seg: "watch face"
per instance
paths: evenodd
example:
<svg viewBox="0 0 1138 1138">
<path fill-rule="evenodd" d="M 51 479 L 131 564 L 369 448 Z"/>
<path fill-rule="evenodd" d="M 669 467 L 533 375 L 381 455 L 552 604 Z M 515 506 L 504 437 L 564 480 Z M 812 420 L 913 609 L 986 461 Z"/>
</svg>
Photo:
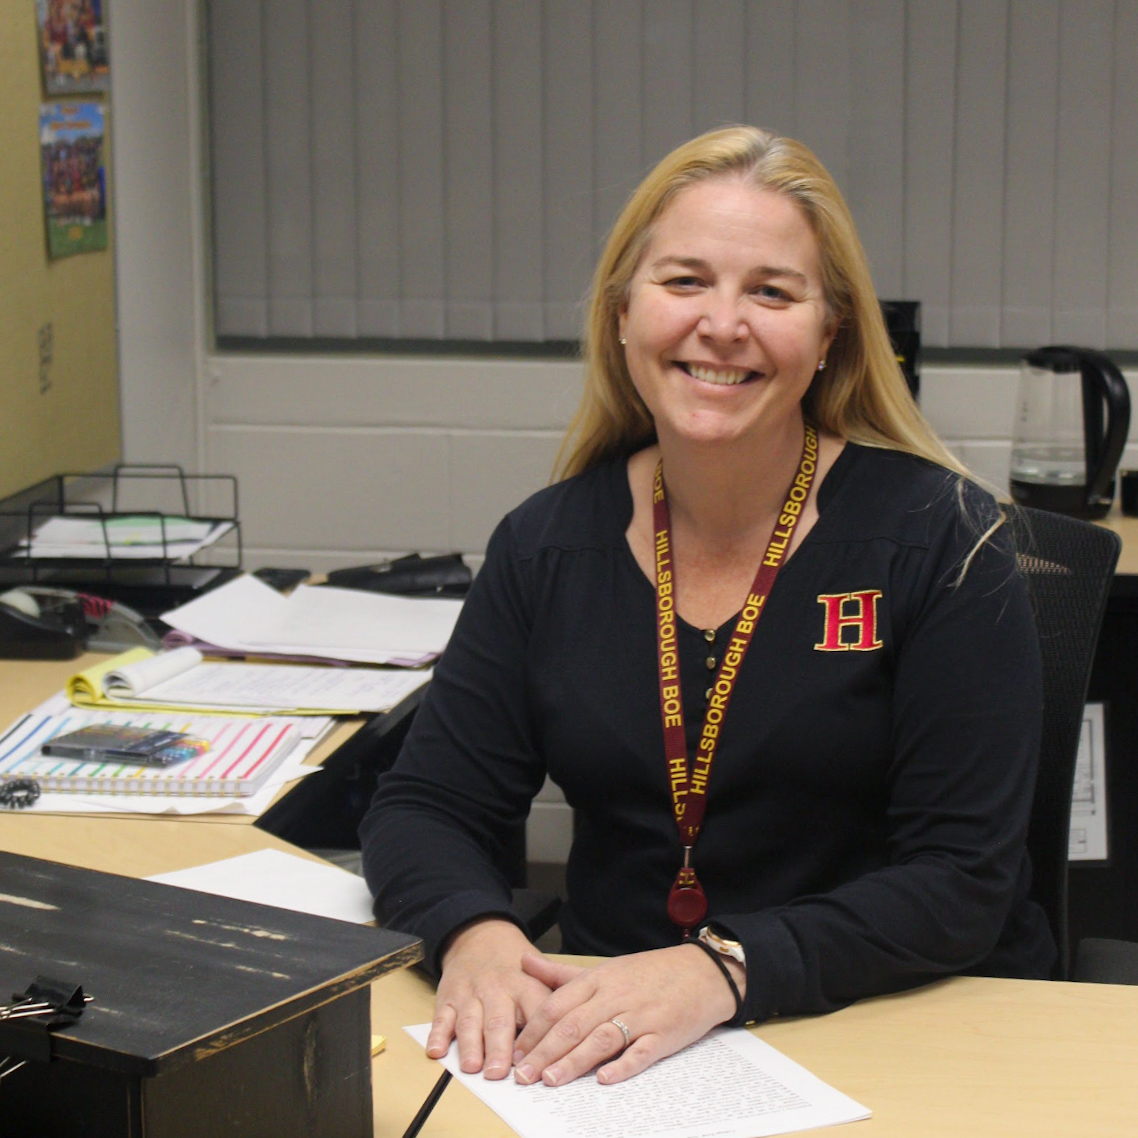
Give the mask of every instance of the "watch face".
<svg viewBox="0 0 1138 1138">
<path fill-rule="evenodd" d="M 730 957 L 741 963 L 745 963 L 745 958 L 743 948 L 740 942 L 726 938 L 713 931 L 710 926 L 706 926 L 698 933 L 698 939 L 713 949 L 721 955 Z"/>
<path fill-rule="evenodd" d="M 741 943 L 723 936 L 712 929 L 711 926 L 706 926 L 700 931 L 699 938 L 715 947 L 724 949 L 737 948 L 741 948 Z"/>
</svg>

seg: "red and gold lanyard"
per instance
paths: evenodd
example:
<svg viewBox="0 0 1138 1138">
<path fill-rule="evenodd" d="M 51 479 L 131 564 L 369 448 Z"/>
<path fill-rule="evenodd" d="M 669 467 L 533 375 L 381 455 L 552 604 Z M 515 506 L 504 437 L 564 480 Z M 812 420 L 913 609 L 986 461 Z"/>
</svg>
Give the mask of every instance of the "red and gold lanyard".
<svg viewBox="0 0 1138 1138">
<path fill-rule="evenodd" d="M 661 463 L 656 466 L 653 491 L 656 570 L 656 597 L 660 701 L 673 813 L 684 851 L 684 861 L 669 892 L 667 907 L 669 918 L 684 930 L 685 937 L 707 914 L 707 900 L 691 865 L 691 853 L 700 832 L 706 808 L 706 791 L 721 729 L 739 670 L 807 499 L 817 465 L 818 438 L 816 429 L 807 422 L 803 452 L 794 478 L 730 641 L 719 667 L 702 726 L 694 764 L 689 768 L 680 686 L 675 604 L 675 576 L 672 565 L 670 518 Z"/>
</svg>

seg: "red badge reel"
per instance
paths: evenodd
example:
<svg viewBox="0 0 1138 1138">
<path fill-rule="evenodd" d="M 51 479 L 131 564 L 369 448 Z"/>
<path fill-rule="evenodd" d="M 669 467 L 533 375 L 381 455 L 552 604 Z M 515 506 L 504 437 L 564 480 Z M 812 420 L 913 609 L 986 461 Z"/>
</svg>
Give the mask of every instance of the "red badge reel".
<svg viewBox="0 0 1138 1138">
<path fill-rule="evenodd" d="M 685 936 L 689 934 L 691 929 L 702 922 L 708 913 L 708 903 L 704 892 L 693 870 L 689 867 L 682 867 L 679 871 L 669 893 L 667 903 L 667 912 L 670 919 L 685 930 Z"/>
</svg>

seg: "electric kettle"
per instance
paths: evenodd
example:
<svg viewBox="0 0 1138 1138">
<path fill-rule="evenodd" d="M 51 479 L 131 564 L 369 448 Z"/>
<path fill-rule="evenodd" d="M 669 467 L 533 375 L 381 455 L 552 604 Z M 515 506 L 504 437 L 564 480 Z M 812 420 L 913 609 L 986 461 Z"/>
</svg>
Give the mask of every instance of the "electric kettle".
<svg viewBox="0 0 1138 1138">
<path fill-rule="evenodd" d="M 1102 352 L 1067 346 L 1048 346 L 1028 353 L 1021 362 L 1009 488 L 1013 499 L 1020 504 L 1089 519 L 1105 517 L 1113 502 L 1115 474 L 1128 436 L 1131 403 L 1127 385 L 1117 366 Z"/>
</svg>

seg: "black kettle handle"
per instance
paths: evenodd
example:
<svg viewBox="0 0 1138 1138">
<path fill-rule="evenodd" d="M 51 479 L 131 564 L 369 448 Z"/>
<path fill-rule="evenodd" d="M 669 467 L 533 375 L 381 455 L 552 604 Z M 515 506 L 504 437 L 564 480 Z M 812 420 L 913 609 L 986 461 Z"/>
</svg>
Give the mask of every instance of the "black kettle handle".
<svg viewBox="0 0 1138 1138">
<path fill-rule="evenodd" d="M 1106 501 L 1128 437 L 1130 417 L 1130 398 L 1127 384 L 1119 369 L 1106 354 L 1088 349 L 1072 349 L 1078 352 L 1082 379 L 1088 396 L 1092 393 L 1106 403 L 1107 419 L 1105 436 L 1102 431 L 1100 414 L 1088 416 L 1086 448 L 1087 467 L 1086 505 L 1093 506 Z"/>
</svg>

